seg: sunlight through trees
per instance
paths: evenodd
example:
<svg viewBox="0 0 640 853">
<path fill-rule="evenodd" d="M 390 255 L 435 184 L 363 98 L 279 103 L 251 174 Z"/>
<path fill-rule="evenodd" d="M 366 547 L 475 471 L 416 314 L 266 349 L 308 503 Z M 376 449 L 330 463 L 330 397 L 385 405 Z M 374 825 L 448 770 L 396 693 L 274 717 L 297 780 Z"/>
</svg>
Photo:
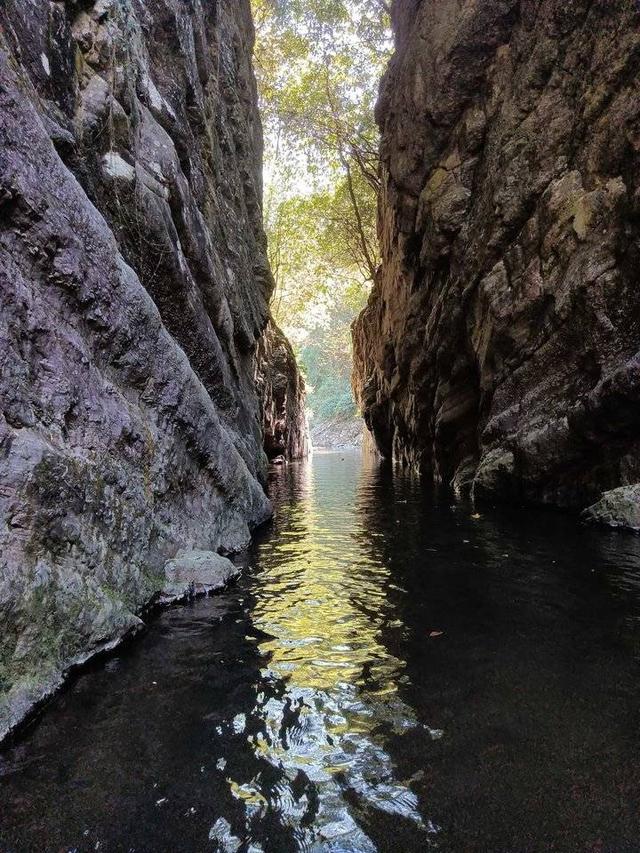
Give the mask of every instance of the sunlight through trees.
<svg viewBox="0 0 640 853">
<path fill-rule="evenodd" d="M 276 281 L 273 314 L 295 345 L 308 381 L 310 410 L 316 421 L 355 414 L 350 387 L 351 351 L 349 324 L 365 303 L 379 260 L 376 224 L 378 177 L 378 132 L 373 115 L 379 80 L 390 54 L 391 44 L 388 6 L 381 0 L 253 0 L 257 37 L 255 56 L 265 133 L 265 219 L 269 242 L 269 255 Z"/>
</svg>

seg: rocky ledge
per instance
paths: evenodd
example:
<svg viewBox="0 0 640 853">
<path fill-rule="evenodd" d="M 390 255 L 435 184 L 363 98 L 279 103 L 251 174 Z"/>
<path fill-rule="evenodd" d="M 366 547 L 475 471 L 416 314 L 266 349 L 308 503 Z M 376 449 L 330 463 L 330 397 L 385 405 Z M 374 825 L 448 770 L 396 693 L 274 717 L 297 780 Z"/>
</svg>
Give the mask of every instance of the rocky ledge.
<svg viewBox="0 0 640 853">
<path fill-rule="evenodd" d="M 272 287 L 261 220 L 261 133 L 251 61 L 253 34 L 249 0 L 67 0 L 4 0 L 0 8 L 0 558 L 0 738 L 60 682 L 65 672 L 97 651 L 108 649 L 140 625 L 139 612 L 165 589 L 165 563 L 183 549 L 227 553 L 246 546 L 251 528 L 268 518 L 271 508 L 261 485 L 266 462 L 262 444 L 262 412 L 255 384 L 256 352 L 269 317 L 268 302 Z"/>
<path fill-rule="evenodd" d="M 519 499 L 580 508 L 597 501 L 603 492 L 640 481 L 640 291 L 636 285 L 640 254 L 640 10 L 629 0 L 395 0 L 393 11 L 397 50 L 382 85 L 377 117 L 382 131 L 382 190 L 379 227 L 384 259 L 368 305 L 354 326 L 355 387 L 364 416 L 381 452 L 413 465 L 438 482 L 485 497 Z"/>
<path fill-rule="evenodd" d="M 240 571 L 229 559 L 217 553 L 209 551 L 190 551 L 180 550 L 174 558 L 165 564 L 165 580 L 159 600 L 160 604 L 168 604 L 196 597 L 209 595 L 222 590 L 239 577 Z"/>
<path fill-rule="evenodd" d="M 582 515 L 583 519 L 587 522 L 603 525 L 614 528 L 620 528 L 640 533 L 640 484 L 630 486 L 624 486 L 604 493 L 599 501 L 585 510 Z"/>
<path fill-rule="evenodd" d="M 365 431 L 364 423 L 361 417 L 348 415 L 346 416 L 338 416 L 322 421 L 312 422 L 310 433 L 313 449 L 341 450 L 346 449 L 363 449 L 363 435 Z"/>
</svg>

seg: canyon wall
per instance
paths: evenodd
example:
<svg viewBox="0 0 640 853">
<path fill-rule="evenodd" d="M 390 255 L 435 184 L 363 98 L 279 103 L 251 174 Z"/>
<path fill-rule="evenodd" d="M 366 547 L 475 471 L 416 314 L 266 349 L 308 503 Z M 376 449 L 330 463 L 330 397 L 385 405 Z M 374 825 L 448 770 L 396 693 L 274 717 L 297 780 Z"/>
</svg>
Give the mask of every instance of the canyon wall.
<svg viewBox="0 0 640 853">
<path fill-rule="evenodd" d="M 288 459 L 306 458 L 310 449 L 309 431 L 305 411 L 305 383 L 299 371 L 293 350 L 286 337 L 274 321 L 270 320 L 261 338 L 258 346 L 256 368 L 256 384 L 261 401 L 264 448 L 269 460 L 281 457 Z"/>
<path fill-rule="evenodd" d="M 382 192 L 378 217 L 383 259 L 369 303 L 354 325 L 355 365 L 354 385 L 364 416 L 381 452 L 415 466 L 438 481 L 479 496 L 515 498 L 572 507 L 587 506 L 605 491 L 640 480 L 640 89 L 640 10 L 631 0 L 398 0 L 393 7 L 396 51 L 381 87 L 377 118 L 381 129 Z"/>
<path fill-rule="evenodd" d="M 0 738 L 61 681 L 63 673 L 95 651 L 112 645 L 140 624 L 139 613 L 164 587 L 164 564 L 182 548 L 232 552 L 247 544 L 251 528 L 268 518 L 271 508 L 261 485 L 265 467 L 261 404 L 255 384 L 256 353 L 268 320 L 272 278 L 267 264 L 261 210 L 261 132 L 251 60 L 254 35 L 249 0 L 4 0 L 0 14 Z M 284 425 L 299 423 L 300 411 L 286 415 Z"/>
</svg>

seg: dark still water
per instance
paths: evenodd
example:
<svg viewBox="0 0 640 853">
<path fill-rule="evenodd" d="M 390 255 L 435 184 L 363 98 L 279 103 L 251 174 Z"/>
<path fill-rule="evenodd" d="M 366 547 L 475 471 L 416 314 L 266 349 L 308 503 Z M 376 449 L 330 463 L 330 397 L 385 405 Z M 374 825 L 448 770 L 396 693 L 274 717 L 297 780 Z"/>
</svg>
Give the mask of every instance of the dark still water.
<svg viewBox="0 0 640 853">
<path fill-rule="evenodd" d="M 143 638 L 76 680 L 18 745 L 0 755 L 0 851 L 217 851 L 246 853 L 416 851 L 640 851 L 640 539 L 584 529 L 569 518 L 548 512 L 480 510 L 434 502 L 411 475 L 393 474 L 356 455 L 317 455 L 312 463 L 275 471 L 270 480 L 278 518 L 255 542 L 241 584 L 226 595 L 167 611 L 154 621 Z"/>
</svg>

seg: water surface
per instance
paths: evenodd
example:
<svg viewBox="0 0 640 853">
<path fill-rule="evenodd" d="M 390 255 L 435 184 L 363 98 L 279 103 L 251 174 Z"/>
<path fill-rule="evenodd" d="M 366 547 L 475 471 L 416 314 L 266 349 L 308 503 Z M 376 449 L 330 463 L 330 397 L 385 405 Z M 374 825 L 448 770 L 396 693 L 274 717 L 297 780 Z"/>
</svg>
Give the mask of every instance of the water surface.
<svg viewBox="0 0 640 853">
<path fill-rule="evenodd" d="M 0 851 L 33 851 L 228 851 L 244 853 L 419 851 L 518 853 L 545 851 L 640 851 L 640 622 L 640 541 L 631 536 L 588 530 L 561 514 L 524 510 L 480 510 L 434 497 L 409 474 L 387 470 L 356 454 L 318 454 L 312 462 L 274 470 L 269 483 L 278 514 L 245 557 L 242 583 L 224 595 L 162 613 L 140 640 L 78 678 L 50 707 L 20 743 L 0 754 Z"/>
</svg>

